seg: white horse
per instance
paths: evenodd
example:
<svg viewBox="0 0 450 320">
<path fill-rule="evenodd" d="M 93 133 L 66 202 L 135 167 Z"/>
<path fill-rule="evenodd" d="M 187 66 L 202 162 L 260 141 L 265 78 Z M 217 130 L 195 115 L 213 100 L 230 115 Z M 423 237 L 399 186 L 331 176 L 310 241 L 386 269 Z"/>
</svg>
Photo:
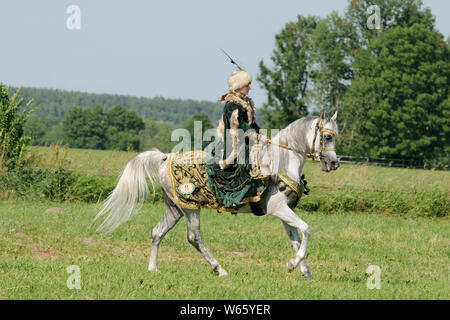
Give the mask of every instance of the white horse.
<svg viewBox="0 0 450 320">
<path fill-rule="evenodd" d="M 97 230 L 108 234 L 126 221 L 141 207 L 149 192 L 146 177 L 148 177 L 155 191 L 155 182 L 159 182 L 163 190 L 166 212 L 160 221 L 153 229 L 151 235 L 152 239 L 148 270 L 157 272 L 157 258 L 159 245 L 166 233 L 173 228 L 180 219 L 185 215 L 187 226 L 187 239 L 203 256 L 219 276 L 226 276 L 227 272 L 203 245 L 200 230 L 200 210 L 181 209 L 175 202 L 170 180 L 168 174 L 168 155 L 155 150 L 141 153 L 131 160 L 126 166 L 114 190 L 104 202 L 100 211 L 93 221 L 104 215 L 104 220 Z M 300 181 L 301 172 L 308 156 L 320 159 L 322 166 L 322 170 L 328 172 L 339 168 L 339 163 L 334 149 L 338 128 L 336 120 L 337 112 L 329 119 L 325 119 L 324 113 L 319 117 L 307 117 L 296 120 L 278 133 L 271 141 L 271 145 L 264 149 L 268 153 L 270 148 L 283 147 L 279 149 L 279 172 L 284 171 L 292 181 Z M 302 273 L 311 281 L 312 277 L 306 262 L 306 250 L 311 232 L 309 227 L 290 207 L 292 193 L 286 193 L 286 184 L 280 186 L 280 180 L 275 173 L 271 178 L 269 186 L 261 196 L 261 207 L 265 213 L 281 219 L 295 251 L 297 255 L 287 263 L 287 268 L 290 272 L 299 265 Z M 251 212 L 248 203 L 237 212 Z M 298 231 L 303 235 L 301 240 Z"/>
</svg>

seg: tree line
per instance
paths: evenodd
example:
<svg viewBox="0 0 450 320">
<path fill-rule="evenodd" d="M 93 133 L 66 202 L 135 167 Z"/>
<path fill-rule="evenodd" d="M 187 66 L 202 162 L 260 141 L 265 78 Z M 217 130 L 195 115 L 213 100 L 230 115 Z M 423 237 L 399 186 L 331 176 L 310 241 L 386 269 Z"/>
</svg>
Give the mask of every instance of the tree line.
<svg viewBox="0 0 450 320">
<path fill-rule="evenodd" d="M 203 112 L 193 114 L 190 118 L 178 124 L 157 120 L 153 117 L 145 119 L 138 115 L 135 111 L 129 110 L 122 106 L 116 106 L 107 111 L 100 104 L 92 108 L 72 107 L 65 116 L 61 122 L 52 116 L 38 117 L 32 113 L 28 115 L 23 127 L 24 136 L 28 136 L 30 145 L 46 145 L 62 143 L 74 148 L 142 151 L 157 148 L 164 152 L 170 152 L 179 141 L 172 141 L 172 131 L 178 128 L 189 130 L 192 140 L 190 146 L 194 147 L 194 121 L 201 121 L 203 129 L 206 130 L 213 127 L 213 123 L 207 114 Z M 203 147 L 207 146 L 204 141 Z"/>
<path fill-rule="evenodd" d="M 153 117 L 157 120 L 178 124 L 190 118 L 193 114 L 205 112 L 214 122 L 219 119 L 222 111 L 219 103 L 207 101 L 200 101 L 189 99 L 167 99 L 163 97 L 157 97 L 151 98 L 111 94 L 98 94 L 56 89 L 36 88 L 26 88 L 22 88 L 19 97 L 28 100 L 33 99 L 34 115 L 41 118 L 47 117 L 61 121 L 73 106 L 91 107 L 90 108 L 100 105 L 107 111 L 119 105 L 134 111 L 140 116 L 144 118 L 149 118 Z M 11 86 L 11 93 L 16 92 L 18 88 Z"/>
</svg>

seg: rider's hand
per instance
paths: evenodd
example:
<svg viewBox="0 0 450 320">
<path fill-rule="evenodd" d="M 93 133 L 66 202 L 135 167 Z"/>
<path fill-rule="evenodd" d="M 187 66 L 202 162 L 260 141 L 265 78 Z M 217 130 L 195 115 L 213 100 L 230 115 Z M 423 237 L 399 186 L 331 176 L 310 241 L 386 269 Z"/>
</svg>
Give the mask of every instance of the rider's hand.
<svg viewBox="0 0 450 320">
<path fill-rule="evenodd" d="M 220 160 L 219 163 L 220 168 L 223 170 L 227 167 L 227 165 L 224 160 Z"/>
<path fill-rule="evenodd" d="M 259 134 L 259 140 L 264 143 L 269 143 L 271 142 L 269 138 L 265 135 L 261 134 Z"/>
</svg>

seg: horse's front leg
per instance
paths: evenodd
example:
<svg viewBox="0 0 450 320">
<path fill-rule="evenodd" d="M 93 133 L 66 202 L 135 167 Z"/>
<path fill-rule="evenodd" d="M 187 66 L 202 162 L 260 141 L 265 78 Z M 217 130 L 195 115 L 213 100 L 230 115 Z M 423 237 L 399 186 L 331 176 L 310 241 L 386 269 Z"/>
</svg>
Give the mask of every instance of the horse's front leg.
<svg viewBox="0 0 450 320">
<path fill-rule="evenodd" d="M 298 229 L 289 225 L 285 222 L 283 220 L 283 225 L 287 234 L 288 235 L 290 239 L 295 252 L 297 253 L 300 248 L 301 243 L 301 239 L 298 232 Z"/>
<path fill-rule="evenodd" d="M 298 229 L 295 227 L 289 225 L 285 222 L 283 220 L 283 224 L 288 235 L 290 239 L 294 249 L 296 253 L 298 253 L 301 247 L 302 242 L 298 233 Z M 300 261 L 300 269 L 303 274 L 310 280 L 312 279 L 309 269 L 306 263 L 306 257 Z M 295 267 L 295 259 L 294 259 L 289 262 L 288 261 L 287 268 L 290 273 Z M 306 245 L 304 250 L 306 251 Z"/>
<path fill-rule="evenodd" d="M 268 214 L 277 217 L 282 220 L 284 224 L 296 252 L 296 257 L 288 262 L 287 267 L 288 271 L 291 271 L 300 264 L 300 271 L 306 276 L 308 280 L 313 280 L 306 262 L 306 251 L 310 234 L 311 234 L 309 226 L 301 219 L 294 212 L 287 204 L 287 200 L 283 193 L 280 192 L 273 195 L 268 202 L 267 209 Z M 302 236 L 301 241 L 297 230 L 300 230 Z"/>
<path fill-rule="evenodd" d="M 308 242 L 311 232 L 309 226 L 301 219 L 296 215 L 294 211 L 290 209 L 287 205 L 283 206 L 275 213 L 272 215 L 279 217 L 283 222 L 283 223 L 289 227 L 289 235 L 292 234 L 291 240 L 293 243 L 294 249 L 298 247 L 297 253 L 295 258 L 290 260 L 287 265 L 288 272 L 290 272 L 300 264 L 300 269 L 302 273 L 306 276 L 308 280 L 312 280 L 312 277 L 306 262 L 306 253 Z M 302 236 L 302 240 L 300 241 L 297 229 L 301 232 Z"/>
</svg>

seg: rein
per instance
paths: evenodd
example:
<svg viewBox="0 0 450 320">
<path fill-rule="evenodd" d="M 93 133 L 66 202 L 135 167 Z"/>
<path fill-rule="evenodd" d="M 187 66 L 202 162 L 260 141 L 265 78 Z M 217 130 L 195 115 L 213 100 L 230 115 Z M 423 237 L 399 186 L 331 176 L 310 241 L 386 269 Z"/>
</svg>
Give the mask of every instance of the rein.
<svg viewBox="0 0 450 320">
<path fill-rule="evenodd" d="M 274 143 L 270 141 L 268 142 L 271 144 L 297 153 L 304 154 L 309 158 L 314 161 L 317 156 L 321 159 L 322 157 L 323 159 L 323 152 L 331 151 L 335 151 L 335 148 L 324 148 L 324 144 L 323 133 L 326 132 L 331 134 L 335 136 L 337 135 L 336 132 L 332 131 L 333 130 L 323 128 L 323 122 L 321 118 L 319 118 L 316 124 L 316 126 L 314 132 L 314 136 L 311 148 L 311 150 L 315 150 L 315 144 L 318 131 L 320 134 L 320 148 L 319 153 L 315 152 L 311 153 L 303 151 L 297 150 L 287 145 Z"/>
</svg>

